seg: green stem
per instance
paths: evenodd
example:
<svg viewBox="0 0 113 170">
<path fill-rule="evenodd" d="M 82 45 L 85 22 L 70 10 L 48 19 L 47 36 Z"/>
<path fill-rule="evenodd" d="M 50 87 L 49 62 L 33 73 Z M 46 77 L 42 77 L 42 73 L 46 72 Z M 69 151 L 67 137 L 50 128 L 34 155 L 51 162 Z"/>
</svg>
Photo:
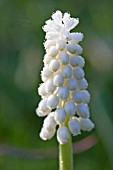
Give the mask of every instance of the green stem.
<svg viewBox="0 0 113 170">
<path fill-rule="evenodd" d="M 73 159 L 72 148 L 72 144 L 71 135 L 70 138 L 68 142 L 68 143 L 60 145 L 59 146 L 59 164 L 60 162 L 59 167 L 60 165 L 59 170 L 73 170 Z"/>
<path fill-rule="evenodd" d="M 59 170 L 73 170 L 73 155 L 72 146 L 72 142 L 71 133 L 70 135 L 70 139 L 69 137 L 68 143 L 64 144 L 60 145 L 62 144 L 59 144 Z M 68 122 L 69 118 L 67 117 L 65 122 L 64 125 L 67 126 L 68 126 Z"/>
</svg>

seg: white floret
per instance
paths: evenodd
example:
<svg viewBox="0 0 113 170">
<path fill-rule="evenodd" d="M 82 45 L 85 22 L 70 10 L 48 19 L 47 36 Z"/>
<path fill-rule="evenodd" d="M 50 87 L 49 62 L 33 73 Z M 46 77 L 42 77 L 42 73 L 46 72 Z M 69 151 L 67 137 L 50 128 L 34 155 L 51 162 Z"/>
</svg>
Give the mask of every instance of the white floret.
<svg viewBox="0 0 113 170">
<path fill-rule="evenodd" d="M 85 61 L 83 57 L 79 56 L 77 56 L 78 60 L 78 67 L 82 67 L 80 68 L 84 67 L 85 63 Z"/>
<path fill-rule="evenodd" d="M 58 73 L 60 74 L 56 74 L 53 79 L 54 85 L 60 87 L 58 86 L 62 86 L 64 82 L 64 80 L 62 74 Z"/>
<path fill-rule="evenodd" d="M 85 131 L 90 131 L 94 128 L 94 124 L 89 118 L 85 119 L 80 117 L 79 120 L 81 129 Z"/>
<path fill-rule="evenodd" d="M 49 131 L 53 131 L 55 129 L 56 125 L 56 123 L 52 114 L 50 113 L 44 120 L 44 122 L 43 127 Z"/>
<path fill-rule="evenodd" d="M 77 134 L 81 134 L 80 129 L 80 125 L 79 121 L 75 118 L 71 119 L 70 119 L 68 123 L 68 126 L 70 131 L 73 135 L 74 136 L 79 135 Z"/>
<path fill-rule="evenodd" d="M 56 56 L 58 53 L 58 51 L 56 47 L 55 46 L 51 46 L 49 50 L 49 55 L 52 57 L 56 57 Z"/>
<path fill-rule="evenodd" d="M 81 90 L 86 90 L 88 86 L 88 83 L 86 79 L 84 78 L 80 79 L 82 80 L 78 80 L 78 88 Z"/>
<path fill-rule="evenodd" d="M 88 91 L 86 90 L 82 90 L 82 102 L 85 103 L 89 103 L 90 99 L 90 95 Z"/>
<path fill-rule="evenodd" d="M 59 98 L 55 95 L 51 95 L 48 97 L 47 104 L 48 108 L 53 109 L 54 109 L 58 106 L 59 100 Z"/>
<path fill-rule="evenodd" d="M 70 78 L 72 79 L 69 79 L 67 83 L 67 88 L 68 86 L 69 90 L 75 90 L 77 87 L 77 80 L 74 78 Z"/>
<path fill-rule="evenodd" d="M 67 41 L 71 40 L 71 36 L 69 31 L 65 31 L 64 33 L 63 31 L 63 38 Z"/>
<path fill-rule="evenodd" d="M 71 77 L 72 77 L 72 70 L 71 66 L 67 65 L 63 67 L 62 70 L 62 76 L 67 79 Z"/>
<path fill-rule="evenodd" d="M 46 92 L 49 93 L 53 93 L 54 92 L 56 88 L 53 83 L 53 80 L 49 79 L 48 81 L 47 79 L 46 86 Z"/>
<path fill-rule="evenodd" d="M 46 53 L 43 60 L 44 64 L 49 64 L 52 59 L 51 56 L 50 56 L 47 54 Z"/>
<path fill-rule="evenodd" d="M 56 45 L 55 41 L 51 40 L 47 40 L 44 42 L 44 46 L 46 50 L 47 49 L 51 47 L 51 46 L 55 46 Z"/>
<path fill-rule="evenodd" d="M 54 117 L 55 121 L 59 124 L 64 122 L 66 118 L 66 113 L 64 108 L 60 108 L 56 109 L 56 110 L 54 114 Z"/>
<path fill-rule="evenodd" d="M 75 27 L 77 27 L 75 26 L 79 23 L 79 19 L 78 18 L 74 19 L 76 18 L 71 18 L 69 13 L 64 13 L 63 21 L 66 29 L 69 30 L 69 31 Z"/>
<path fill-rule="evenodd" d="M 71 39 L 74 43 L 78 43 L 83 40 L 84 37 L 82 33 L 75 32 L 77 33 L 71 33 Z"/>
<path fill-rule="evenodd" d="M 58 128 L 57 133 L 57 139 L 60 144 L 64 144 L 68 142 L 70 135 L 69 137 L 69 132 L 67 127 L 63 126 L 62 126 Z"/>
<path fill-rule="evenodd" d="M 63 51 L 65 49 L 66 45 L 66 41 L 61 39 L 57 41 L 56 47 L 61 51 Z"/>
<path fill-rule="evenodd" d="M 49 68 L 52 72 L 55 72 L 59 69 L 60 65 L 59 61 L 55 59 L 54 59 L 50 61 Z"/>
<path fill-rule="evenodd" d="M 85 119 L 89 117 L 90 116 L 89 112 L 89 108 L 87 104 L 83 103 L 79 104 L 77 106 L 77 114 L 81 117 Z"/>
<path fill-rule="evenodd" d="M 41 100 L 38 106 L 40 111 L 42 112 L 46 112 L 48 110 L 47 103 L 47 98 L 43 98 L 45 99 Z"/>
<path fill-rule="evenodd" d="M 83 78 L 84 76 L 84 72 L 82 68 L 78 67 L 76 67 L 73 71 L 73 75 L 75 78 L 79 80 Z"/>
<path fill-rule="evenodd" d="M 50 71 L 48 66 L 45 66 L 42 71 L 41 73 L 42 79 L 44 82 L 48 80 L 48 78 L 50 78 L 52 74 L 52 72 Z"/>
<path fill-rule="evenodd" d="M 41 130 L 40 135 L 39 133 L 40 138 L 44 140 L 48 140 L 52 138 L 53 137 L 55 133 L 55 129 L 51 131 L 49 131 L 43 127 Z"/>
<path fill-rule="evenodd" d="M 38 89 L 38 92 L 41 97 L 42 95 L 42 97 L 47 95 L 46 88 L 46 83 L 42 83 L 42 85 L 41 83 Z"/>
<path fill-rule="evenodd" d="M 65 86 L 63 86 L 59 88 L 58 93 L 58 97 L 63 100 L 67 99 L 69 95 L 69 89 Z"/>
<path fill-rule="evenodd" d="M 36 115 L 40 117 L 42 117 L 47 116 L 50 112 L 50 110 L 48 109 L 45 111 L 41 111 L 38 107 L 36 110 Z"/>
<path fill-rule="evenodd" d="M 66 53 L 60 53 L 59 58 L 61 64 L 65 65 L 69 63 L 69 55 Z"/>
<path fill-rule="evenodd" d="M 78 55 L 82 53 L 83 50 L 81 46 L 77 44 L 69 43 L 71 44 L 67 44 L 67 50 L 69 53 Z"/>
<path fill-rule="evenodd" d="M 76 91 L 72 93 L 72 99 L 73 99 L 75 103 L 81 103 L 82 101 L 82 92 L 81 91 L 77 89 L 78 90 L 74 90 Z"/>
<path fill-rule="evenodd" d="M 73 55 L 75 56 L 71 56 L 70 59 L 70 63 L 72 67 L 74 67 L 78 66 L 78 60 L 77 56 Z"/>
<path fill-rule="evenodd" d="M 76 107 L 73 101 L 69 101 L 67 102 L 66 102 L 64 107 L 66 112 L 66 114 L 68 114 L 70 116 L 74 116 L 76 111 Z"/>
<path fill-rule="evenodd" d="M 45 38 L 49 40 L 53 40 L 57 39 L 59 35 L 57 34 L 59 33 L 52 31 L 54 32 L 50 31 L 52 32 L 48 32 L 47 31 L 46 36 Z"/>
<path fill-rule="evenodd" d="M 61 11 L 57 10 L 59 11 L 56 11 L 56 12 L 52 14 L 52 18 L 57 25 L 61 25 L 62 27 L 62 15 Z"/>
</svg>

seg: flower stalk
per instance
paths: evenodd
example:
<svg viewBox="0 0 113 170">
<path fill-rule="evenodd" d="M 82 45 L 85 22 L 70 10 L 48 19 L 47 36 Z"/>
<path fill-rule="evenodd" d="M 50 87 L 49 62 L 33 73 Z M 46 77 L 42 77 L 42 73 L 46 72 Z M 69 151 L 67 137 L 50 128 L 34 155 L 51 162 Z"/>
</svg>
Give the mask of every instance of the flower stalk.
<svg viewBox="0 0 113 170">
<path fill-rule="evenodd" d="M 72 143 L 71 134 L 70 137 L 67 143 L 63 144 L 64 145 L 59 144 L 59 170 L 73 170 L 73 154 L 72 147 Z"/>
<path fill-rule="evenodd" d="M 79 18 L 71 18 L 69 13 L 64 13 L 63 15 L 61 11 L 57 11 L 52 15 L 52 19 L 46 21 L 43 29 L 46 33 L 44 45 L 46 53 L 44 57 L 44 67 L 41 73 L 41 77 L 43 82 L 38 88 L 38 92 L 42 99 L 38 106 L 36 110 L 36 114 L 41 117 L 47 116 L 46 117 L 43 122 L 43 126 L 40 133 L 40 137 L 44 140 L 48 140 L 52 138 L 57 130 L 56 136 L 59 143 L 59 152 L 60 170 L 73 170 L 72 147 L 71 134 L 74 136 L 80 135 L 82 130 L 85 131 L 89 131 L 95 126 L 89 118 L 90 116 L 88 104 L 90 100 L 90 95 L 88 91 L 87 92 L 88 83 L 85 77 L 84 69 L 83 68 L 85 64 L 85 60 L 81 55 L 83 51 L 82 47 L 78 44 L 80 43 L 84 37 L 82 33 L 78 32 L 71 32 L 72 29 L 77 26 L 79 22 Z"/>
</svg>

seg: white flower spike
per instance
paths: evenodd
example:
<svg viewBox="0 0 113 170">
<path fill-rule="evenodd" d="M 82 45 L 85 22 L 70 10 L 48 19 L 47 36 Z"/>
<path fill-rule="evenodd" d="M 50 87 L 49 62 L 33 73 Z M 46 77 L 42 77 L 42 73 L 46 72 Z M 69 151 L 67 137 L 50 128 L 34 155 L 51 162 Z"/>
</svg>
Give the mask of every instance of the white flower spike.
<svg viewBox="0 0 113 170">
<path fill-rule="evenodd" d="M 82 41 L 83 37 L 84 37 L 82 33 L 76 32 L 70 32 L 73 28 L 77 26 L 79 22 L 79 18 L 71 18 L 70 13 L 64 13 L 63 15 L 61 11 L 57 11 L 52 15 L 52 19 L 46 21 L 43 29 L 46 33 L 44 45 L 46 53 L 43 60 L 44 64 L 44 67 L 41 73 L 41 76 L 43 83 L 39 86 L 38 91 L 39 95 L 42 97 L 42 101 L 40 102 L 38 107 L 36 110 L 36 114 L 41 117 L 43 116 L 47 116 L 44 121 L 43 126 L 40 133 L 40 137 L 44 140 L 50 140 L 54 135 L 56 130 L 56 126 L 59 126 L 57 132 L 57 139 L 60 144 L 64 144 L 68 142 L 70 135 L 70 133 L 74 136 L 81 134 L 81 130 L 91 131 L 95 126 L 89 118 L 90 116 L 88 104 L 90 100 L 90 95 L 87 90 L 88 84 L 87 80 L 84 78 L 85 74 L 83 68 L 85 64 L 84 57 L 80 56 L 83 50 L 81 46 L 78 43 Z"/>
</svg>

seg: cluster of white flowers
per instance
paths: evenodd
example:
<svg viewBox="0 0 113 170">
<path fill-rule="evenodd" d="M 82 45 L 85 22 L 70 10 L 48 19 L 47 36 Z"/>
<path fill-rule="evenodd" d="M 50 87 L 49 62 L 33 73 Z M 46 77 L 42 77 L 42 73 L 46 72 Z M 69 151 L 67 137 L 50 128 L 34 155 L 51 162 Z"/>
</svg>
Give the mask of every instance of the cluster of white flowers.
<svg viewBox="0 0 113 170">
<path fill-rule="evenodd" d="M 74 28 L 79 22 L 78 18 L 71 18 L 69 13 L 64 13 L 64 16 L 60 11 L 56 11 L 52 16 L 52 19 L 46 21 L 43 29 L 46 33 L 44 45 L 46 52 L 44 59 L 44 67 L 41 73 L 42 80 L 43 82 L 38 89 L 39 95 L 41 95 L 42 99 L 38 106 L 35 113 L 39 116 L 47 116 L 44 121 L 43 126 L 40 133 L 40 137 L 44 140 L 51 139 L 55 133 L 57 128 L 57 139 L 60 144 L 67 143 L 71 132 L 73 136 L 81 134 L 81 130 L 89 131 L 95 126 L 89 118 L 90 117 L 88 104 L 90 100 L 90 93 L 86 90 L 88 86 L 87 80 L 84 77 L 84 72 L 83 68 L 85 63 L 84 58 L 80 56 L 83 50 L 81 46 L 78 44 L 83 38 L 83 34 L 78 32 L 72 33 L 69 31 Z M 58 125 L 58 128 L 55 127 Z"/>
</svg>

